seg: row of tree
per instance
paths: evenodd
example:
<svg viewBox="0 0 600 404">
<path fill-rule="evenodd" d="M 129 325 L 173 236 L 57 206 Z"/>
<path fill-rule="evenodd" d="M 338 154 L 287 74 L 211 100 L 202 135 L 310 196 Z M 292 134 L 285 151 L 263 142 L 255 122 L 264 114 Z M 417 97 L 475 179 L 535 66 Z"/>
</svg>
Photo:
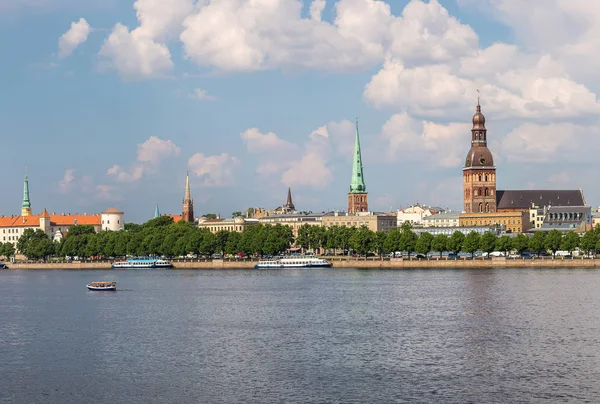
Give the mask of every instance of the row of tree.
<svg viewBox="0 0 600 404">
<path fill-rule="evenodd" d="M 41 230 L 26 230 L 17 243 L 17 250 L 31 259 L 45 259 L 50 256 L 69 257 L 112 257 L 156 255 L 170 257 L 193 255 L 233 254 L 252 255 L 276 255 L 285 252 L 295 245 L 309 251 L 324 250 L 347 254 L 353 251 L 361 255 L 372 253 L 381 255 L 397 251 L 424 254 L 431 252 L 463 252 L 467 253 L 501 251 L 531 252 L 539 254 L 550 251 L 554 254 L 559 250 L 573 251 L 578 248 L 588 253 L 600 250 L 600 228 L 589 232 L 582 237 L 573 232 L 564 235 L 554 230 L 547 233 L 537 232 L 531 237 L 521 234 L 512 237 L 507 235 L 499 237 L 491 233 L 480 235 L 474 232 L 466 235 L 456 230 L 451 236 L 423 233 L 420 237 L 407 225 L 389 232 L 374 232 L 363 226 L 359 228 L 334 226 L 327 228 L 305 224 L 299 228 L 298 235 L 295 239 L 290 227 L 279 225 L 272 226 L 256 225 L 247 227 L 243 232 L 220 231 L 215 234 L 185 222 L 174 223 L 172 218 L 164 216 L 148 221 L 142 225 L 126 224 L 124 232 L 95 232 L 92 226 L 72 226 L 66 236 L 59 243 L 55 243 Z M 8 257 L 16 253 L 10 243 L 0 244 L 0 254 Z"/>
</svg>

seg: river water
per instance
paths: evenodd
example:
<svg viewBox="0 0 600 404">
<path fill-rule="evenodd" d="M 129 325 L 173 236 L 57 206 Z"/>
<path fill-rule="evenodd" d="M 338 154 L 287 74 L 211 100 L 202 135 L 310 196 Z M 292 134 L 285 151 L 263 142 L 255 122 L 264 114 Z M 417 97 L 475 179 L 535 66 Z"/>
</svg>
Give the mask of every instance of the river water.
<svg viewBox="0 0 600 404">
<path fill-rule="evenodd" d="M 524 269 L 480 270 L 238 270 L 0 271 L 0 403 L 527 403 L 598 402 L 600 387 L 600 271 Z M 88 292 L 84 285 L 93 280 L 116 280 L 118 292 Z"/>
</svg>

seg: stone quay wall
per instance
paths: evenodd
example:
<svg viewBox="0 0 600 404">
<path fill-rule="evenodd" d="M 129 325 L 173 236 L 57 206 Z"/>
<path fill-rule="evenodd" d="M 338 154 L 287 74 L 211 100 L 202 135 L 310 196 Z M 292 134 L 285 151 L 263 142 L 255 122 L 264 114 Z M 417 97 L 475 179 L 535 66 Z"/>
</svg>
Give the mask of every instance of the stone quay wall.
<svg viewBox="0 0 600 404">
<path fill-rule="evenodd" d="M 549 258 L 539 259 L 514 259 L 498 257 L 490 259 L 460 259 L 452 260 L 431 258 L 422 260 L 397 258 L 387 259 L 352 259 L 334 258 L 330 259 L 334 268 L 361 268 L 384 269 L 435 269 L 446 268 L 450 269 L 465 268 L 595 268 L 600 267 L 600 259 L 593 259 L 571 258 L 565 259 L 559 258 L 553 259 Z M 48 269 L 77 270 L 110 269 L 112 262 L 107 261 L 99 262 L 93 262 L 71 261 L 73 262 L 39 263 L 7 263 L 9 269 Z M 258 261 L 248 260 L 186 260 L 186 261 L 174 261 L 175 269 L 252 269 Z"/>
</svg>

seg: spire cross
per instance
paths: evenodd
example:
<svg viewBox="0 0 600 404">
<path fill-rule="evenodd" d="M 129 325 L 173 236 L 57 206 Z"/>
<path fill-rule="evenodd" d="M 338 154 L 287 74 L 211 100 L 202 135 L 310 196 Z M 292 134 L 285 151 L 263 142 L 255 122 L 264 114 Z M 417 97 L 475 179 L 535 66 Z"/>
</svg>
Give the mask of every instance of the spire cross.
<svg viewBox="0 0 600 404">
<path fill-rule="evenodd" d="M 480 105 L 480 91 L 479 89 L 475 90 L 477 91 L 478 95 L 477 94 L 478 105 Z"/>
</svg>

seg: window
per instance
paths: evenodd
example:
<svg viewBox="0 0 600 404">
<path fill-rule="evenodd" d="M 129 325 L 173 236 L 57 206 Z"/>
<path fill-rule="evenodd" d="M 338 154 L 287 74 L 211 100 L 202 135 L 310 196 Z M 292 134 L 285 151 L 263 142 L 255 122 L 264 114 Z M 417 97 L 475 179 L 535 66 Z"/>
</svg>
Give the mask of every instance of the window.
<svg viewBox="0 0 600 404">
<path fill-rule="evenodd" d="M 110 220 L 107 220 L 107 224 L 110 224 Z"/>
</svg>

